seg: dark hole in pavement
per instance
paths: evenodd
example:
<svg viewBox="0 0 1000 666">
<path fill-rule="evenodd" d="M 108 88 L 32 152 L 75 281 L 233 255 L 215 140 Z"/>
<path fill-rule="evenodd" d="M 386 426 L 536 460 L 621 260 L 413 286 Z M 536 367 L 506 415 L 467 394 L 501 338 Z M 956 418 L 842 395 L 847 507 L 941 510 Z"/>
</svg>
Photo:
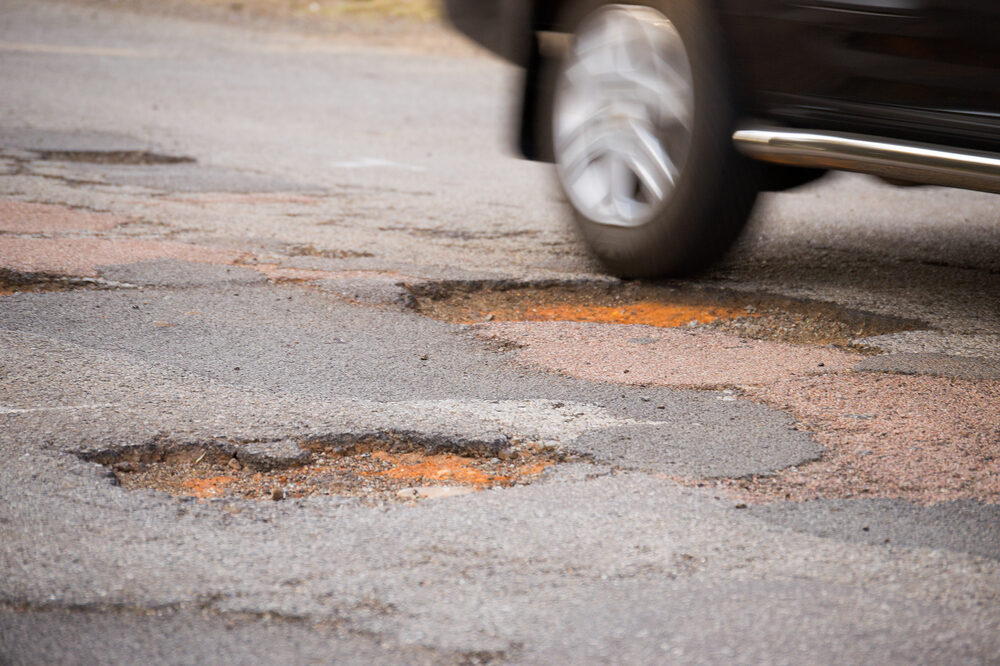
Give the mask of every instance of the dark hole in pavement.
<svg viewBox="0 0 1000 666">
<path fill-rule="evenodd" d="M 454 323 L 469 324 L 491 321 L 571 321 L 719 330 L 746 338 L 812 345 L 832 345 L 864 351 L 857 339 L 903 331 L 928 328 L 923 322 L 850 309 L 832 303 L 795 299 L 776 295 L 710 288 L 631 282 L 597 282 L 530 284 L 457 283 L 411 286 L 418 311 L 426 316 Z"/>
<path fill-rule="evenodd" d="M 285 248 L 285 252 L 290 256 L 296 256 L 319 257 L 330 259 L 363 258 L 370 258 L 376 255 L 366 251 L 362 251 L 338 249 L 321 249 L 309 244 L 297 244 L 295 245 L 289 245 Z"/>
<path fill-rule="evenodd" d="M 487 488 L 525 485 L 536 479 L 551 465 L 566 460 L 565 456 L 531 442 L 451 440 L 401 433 L 344 434 L 299 440 L 249 441 L 212 440 L 191 442 L 160 439 L 141 445 L 77 452 L 81 458 L 107 466 L 118 483 L 127 489 L 155 489 L 180 497 L 273 500 L 319 495 L 358 497 L 378 502 L 403 501 L 463 494 Z"/>
<path fill-rule="evenodd" d="M 16 292 L 43 292 L 66 291 L 81 289 L 96 289 L 107 288 L 111 285 L 105 281 L 92 278 L 83 278 L 43 273 L 27 273 L 0 268 L 0 295 L 9 294 Z"/>
<path fill-rule="evenodd" d="M 38 152 L 39 158 L 43 160 L 98 164 L 136 166 L 185 164 L 196 162 L 193 158 L 185 156 L 172 156 L 141 150 L 133 150 L 129 151 L 121 150 L 98 151 L 90 150 L 47 150 Z"/>
</svg>

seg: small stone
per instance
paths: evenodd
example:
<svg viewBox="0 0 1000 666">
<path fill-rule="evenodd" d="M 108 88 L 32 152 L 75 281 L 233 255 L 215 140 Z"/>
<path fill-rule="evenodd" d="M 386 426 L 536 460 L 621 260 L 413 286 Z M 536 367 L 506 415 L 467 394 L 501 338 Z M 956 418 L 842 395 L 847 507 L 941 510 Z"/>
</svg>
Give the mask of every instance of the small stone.
<svg viewBox="0 0 1000 666">
<path fill-rule="evenodd" d="M 735 505 L 736 510 L 737 509 L 745 509 L 747 508 L 747 504 L 745 503 L 739 503 Z"/>
<path fill-rule="evenodd" d="M 498 451 L 497 457 L 501 460 L 505 461 L 517 457 L 517 451 L 511 447 L 507 447 Z"/>
<path fill-rule="evenodd" d="M 491 458 L 489 461 L 490 464 L 497 464 L 501 462 L 499 458 L 493 457 L 495 458 Z"/>
<path fill-rule="evenodd" d="M 242 465 L 240 463 L 236 458 L 229 459 L 228 465 L 230 468 L 237 471 L 242 469 Z"/>
<path fill-rule="evenodd" d="M 425 361 L 429 359 L 428 355 L 424 354 L 419 357 L 419 358 L 421 361 Z"/>
<path fill-rule="evenodd" d="M 495 314 L 493 313 L 489 313 L 484 317 L 484 321 L 489 322 L 489 321 L 493 321 L 495 318 Z"/>
<path fill-rule="evenodd" d="M 283 488 L 279 487 L 274 487 L 271 492 L 271 499 L 274 501 L 279 501 L 285 499 L 285 492 Z"/>
</svg>

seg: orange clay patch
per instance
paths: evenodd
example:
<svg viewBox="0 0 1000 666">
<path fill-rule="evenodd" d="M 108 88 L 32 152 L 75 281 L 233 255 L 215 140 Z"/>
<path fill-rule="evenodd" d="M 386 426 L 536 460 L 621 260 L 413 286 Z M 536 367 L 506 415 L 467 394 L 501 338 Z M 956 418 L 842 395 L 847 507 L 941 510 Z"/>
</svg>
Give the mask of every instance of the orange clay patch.
<svg viewBox="0 0 1000 666">
<path fill-rule="evenodd" d="M 799 300 L 765 294 L 648 284 L 625 283 L 619 285 L 577 284 L 470 291 L 457 288 L 450 292 L 413 290 L 418 311 L 425 316 L 464 325 L 492 322 L 562 322 L 574 324 L 645 325 L 663 329 L 679 328 L 714 329 L 744 338 L 796 344 L 855 348 L 855 340 L 922 327 L 920 322 L 847 309 L 832 303 Z"/>
<path fill-rule="evenodd" d="M 389 469 L 372 471 L 364 474 L 383 476 L 393 479 L 414 482 L 451 482 L 480 487 L 509 484 L 513 479 L 508 476 L 490 474 L 472 466 L 475 461 L 465 457 L 448 454 L 431 455 L 413 454 L 395 455 L 383 452 L 375 452 L 371 456 L 393 465 Z"/>
<path fill-rule="evenodd" d="M 735 308 L 712 306 L 699 306 L 659 303 L 651 301 L 642 301 L 629 305 L 615 306 L 560 305 L 549 307 L 531 308 L 523 319 L 531 321 L 562 321 L 625 324 L 638 324 L 669 328 L 687 325 L 693 322 L 697 324 L 710 324 L 720 319 L 727 320 L 750 316 L 744 308 Z"/>
<path fill-rule="evenodd" d="M 181 486 L 187 490 L 192 495 L 200 499 L 204 499 L 218 496 L 222 494 L 227 486 L 237 480 L 232 476 L 215 476 L 207 478 L 193 478 L 182 482 Z"/>
<path fill-rule="evenodd" d="M 125 489 L 151 488 L 175 495 L 202 499 L 235 498 L 266 500 L 322 495 L 354 496 L 377 500 L 398 501 L 413 500 L 413 495 L 401 495 L 400 491 L 413 486 L 464 487 L 479 490 L 494 487 L 508 487 L 531 482 L 555 462 L 529 447 L 515 451 L 505 459 L 468 457 L 454 454 L 428 454 L 417 452 L 394 454 L 379 451 L 347 455 L 331 455 L 318 451 L 313 461 L 298 467 L 260 471 L 245 467 L 235 459 L 215 458 L 196 462 L 184 461 L 166 461 L 147 463 L 126 462 L 111 464 L 117 477 Z"/>
</svg>

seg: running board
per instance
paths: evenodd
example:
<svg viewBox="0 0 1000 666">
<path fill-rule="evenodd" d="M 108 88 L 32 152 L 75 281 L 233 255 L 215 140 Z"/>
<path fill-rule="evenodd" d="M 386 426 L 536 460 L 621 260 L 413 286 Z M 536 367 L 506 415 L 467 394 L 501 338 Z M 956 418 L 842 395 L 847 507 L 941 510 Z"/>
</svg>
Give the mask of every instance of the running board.
<svg viewBox="0 0 1000 666">
<path fill-rule="evenodd" d="M 739 151 L 754 159 L 792 166 L 854 171 L 898 180 L 1000 193 L 1000 154 L 961 149 L 845 133 L 762 127 L 748 127 L 734 132 L 733 141 Z"/>
</svg>

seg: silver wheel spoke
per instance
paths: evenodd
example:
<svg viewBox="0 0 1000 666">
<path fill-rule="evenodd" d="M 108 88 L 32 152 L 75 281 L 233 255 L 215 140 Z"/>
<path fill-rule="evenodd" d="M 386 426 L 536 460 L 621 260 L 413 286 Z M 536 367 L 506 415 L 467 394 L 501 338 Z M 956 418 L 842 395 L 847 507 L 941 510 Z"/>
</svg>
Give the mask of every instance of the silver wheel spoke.
<svg viewBox="0 0 1000 666">
<path fill-rule="evenodd" d="M 569 181 L 573 182 L 577 181 L 588 167 L 596 160 L 609 152 L 613 147 L 610 137 L 603 135 L 591 136 L 586 126 L 581 125 L 564 147 L 564 158 L 562 164 L 565 178 Z"/>
<path fill-rule="evenodd" d="M 657 199 L 662 199 L 667 189 L 675 184 L 678 173 L 676 166 L 657 139 L 644 127 L 634 127 L 634 134 L 638 149 L 630 153 L 631 163 L 635 165 L 636 172 L 650 190 L 657 192 Z"/>
</svg>

